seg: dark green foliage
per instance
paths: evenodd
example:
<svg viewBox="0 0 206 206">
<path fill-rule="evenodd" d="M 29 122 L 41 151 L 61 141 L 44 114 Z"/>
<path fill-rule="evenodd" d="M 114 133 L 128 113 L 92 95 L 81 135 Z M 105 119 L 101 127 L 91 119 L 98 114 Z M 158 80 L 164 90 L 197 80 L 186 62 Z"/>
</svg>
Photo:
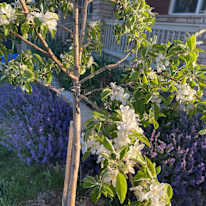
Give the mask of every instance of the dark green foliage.
<svg viewBox="0 0 206 206">
<path fill-rule="evenodd" d="M 110 82 L 119 82 L 121 85 L 122 75 L 127 71 L 125 71 L 122 69 L 117 68 L 110 71 L 106 71 L 96 76 L 90 80 L 86 81 L 82 86 L 82 94 L 86 94 L 89 92 L 94 90 L 95 89 L 101 89 L 97 91 L 92 93 L 88 96 L 88 98 L 99 105 L 101 105 L 103 106 L 101 99 L 100 93 L 102 92 L 101 88 L 104 88 L 109 87 Z M 103 57 L 95 58 L 94 62 L 95 61 L 97 65 L 95 66 L 93 71 L 89 71 L 87 70 L 84 75 L 81 76 L 81 80 L 82 79 L 100 68 L 106 65 L 114 63 L 114 62 L 110 60 L 106 57 L 102 56 Z M 60 83 L 61 87 L 65 88 L 67 90 L 71 87 L 72 83 L 71 81 L 64 73 L 60 72 L 61 73 L 57 74 L 57 77 Z"/>
</svg>

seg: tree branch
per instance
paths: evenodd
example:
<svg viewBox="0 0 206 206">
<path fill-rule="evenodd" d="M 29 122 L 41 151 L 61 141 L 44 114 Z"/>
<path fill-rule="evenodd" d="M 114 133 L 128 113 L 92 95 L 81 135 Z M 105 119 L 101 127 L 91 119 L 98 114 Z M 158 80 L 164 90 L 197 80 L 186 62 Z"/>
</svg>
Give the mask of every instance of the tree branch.
<svg viewBox="0 0 206 206">
<path fill-rule="evenodd" d="M 55 55 L 53 52 L 49 47 L 45 39 L 44 39 L 40 33 L 39 34 L 35 28 L 34 27 L 35 32 L 40 40 L 42 44 L 47 51 L 51 59 L 59 66 L 61 70 L 67 74 L 71 79 L 76 80 L 77 78 L 76 76 L 69 72 L 67 70 L 64 66 Z"/>
<path fill-rule="evenodd" d="M 176 82 L 180 81 L 167 75 L 163 73 L 157 73 L 157 74 L 167 78 Z"/>
<path fill-rule="evenodd" d="M 67 32 L 71 34 L 71 38 L 73 38 L 73 31 L 67 27 L 63 25 L 57 25 L 57 27 L 61 28 Z"/>
<path fill-rule="evenodd" d="M 63 89 L 58 89 L 54 87 L 51 85 L 44 84 L 43 82 L 36 78 L 34 80 L 39 84 L 48 88 L 48 89 L 53 91 L 64 100 L 67 104 L 72 105 L 72 104 L 65 96 L 61 94 L 61 90 Z"/>
<path fill-rule="evenodd" d="M 95 89 L 94 89 L 90 91 L 85 94 L 84 95 L 84 96 L 88 96 L 95 92 L 98 92 L 103 90 L 105 88 L 97 88 Z"/>
<path fill-rule="evenodd" d="M 85 0 L 83 10 L 83 21 L 81 27 L 81 31 L 80 46 L 80 61 L 81 59 L 83 47 L 83 43 L 85 36 L 86 23 L 87 19 L 87 14 L 88 4 L 88 0 Z"/>
<path fill-rule="evenodd" d="M 82 44 L 82 49 L 86 48 L 93 43 L 90 41 L 88 41 L 88 42 L 83 45 Z"/>
<path fill-rule="evenodd" d="M 22 6 L 24 13 L 27 14 L 29 13 L 29 11 L 26 4 L 25 0 L 20 0 L 20 2 Z"/>
<path fill-rule="evenodd" d="M 10 31 L 11 34 L 16 35 L 16 36 L 27 44 L 33 47 L 37 50 L 41 52 L 46 55 L 48 55 L 47 51 L 46 51 L 42 49 L 36 45 L 34 44 L 30 41 L 24 38 L 24 37 L 17 33 L 15 33 L 12 31 Z"/>
<path fill-rule="evenodd" d="M 61 91 L 65 90 L 62 88 L 63 89 L 58 89 L 51 85 L 44 84 L 43 82 L 36 78 L 34 80 L 39 84 L 46 87 L 50 90 L 54 91 L 57 95 L 63 99 L 67 104 L 72 105 L 72 101 L 71 103 L 64 95 L 62 95 Z M 92 108 L 96 110 L 100 110 L 100 106 L 99 108 L 95 103 L 91 101 L 84 95 L 80 95 L 80 98 L 85 102 L 89 104 Z M 70 89 L 71 92 L 74 93 L 74 90 Z"/>
<path fill-rule="evenodd" d="M 103 67 L 91 74 L 84 78 L 85 79 L 80 80 L 80 84 L 82 84 L 90 79 L 91 79 L 97 75 L 107 70 L 109 70 L 117 68 L 120 64 L 126 60 L 131 53 L 131 49 L 124 57 L 120 59 L 117 63 L 108 65 Z"/>
<path fill-rule="evenodd" d="M 100 106 L 99 108 L 95 103 L 91 101 L 85 96 L 81 94 L 80 95 L 80 99 L 84 100 L 84 101 L 90 105 L 91 105 L 92 108 L 96 110 L 100 110 Z"/>
</svg>

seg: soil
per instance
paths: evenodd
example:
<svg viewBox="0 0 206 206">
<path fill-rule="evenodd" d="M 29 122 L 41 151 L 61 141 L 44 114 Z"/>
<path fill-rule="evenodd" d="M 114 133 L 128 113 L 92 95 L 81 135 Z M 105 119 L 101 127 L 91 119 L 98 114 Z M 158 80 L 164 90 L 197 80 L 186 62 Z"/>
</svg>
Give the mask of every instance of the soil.
<svg viewBox="0 0 206 206">
<path fill-rule="evenodd" d="M 37 200 L 31 200 L 26 202 L 25 206 L 61 206 L 62 204 L 62 191 L 49 191 L 51 192 L 46 192 L 40 193 L 36 199 Z M 90 201 L 91 200 L 81 200 L 83 201 L 78 201 L 76 202 L 76 206 L 104 206 L 103 201 L 100 200 L 98 204 L 95 204 Z M 23 206 L 24 204 L 20 205 L 18 206 Z"/>
</svg>

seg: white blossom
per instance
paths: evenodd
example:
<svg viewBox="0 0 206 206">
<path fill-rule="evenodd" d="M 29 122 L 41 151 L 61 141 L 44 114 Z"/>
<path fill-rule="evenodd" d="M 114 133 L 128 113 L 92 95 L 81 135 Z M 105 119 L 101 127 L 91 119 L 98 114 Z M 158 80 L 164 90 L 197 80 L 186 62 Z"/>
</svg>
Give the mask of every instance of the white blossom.
<svg viewBox="0 0 206 206">
<path fill-rule="evenodd" d="M 162 101 L 158 92 L 155 92 L 152 96 L 151 102 L 155 104 L 160 108 L 160 104 Z"/>
<path fill-rule="evenodd" d="M 106 158 L 109 158 L 110 152 L 111 151 L 109 151 L 102 145 L 100 145 L 96 151 L 96 153 L 98 156 L 97 163 L 99 163 Z"/>
<path fill-rule="evenodd" d="M 83 138 L 84 134 L 85 133 L 83 133 L 80 139 L 81 146 L 82 154 L 85 154 L 87 152 L 88 146 L 87 148 L 87 143 L 88 142 L 84 141 L 84 136 Z"/>
<path fill-rule="evenodd" d="M 126 156 L 127 159 L 134 160 L 137 158 L 137 155 L 141 154 L 142 149 L 144 148 L 144 144 L 140 143 L 139 140 L 136 140 L 135 144 L 132 146 L 130 146 L 130 148 Z"/>
<path fill-rule="evenodd" d="M 41 16 L 39 18 L 43 25 L 49 26 L 48 27 L 49 31 L 56 30 L 58 18 L 58 15 L 55 13 L 51 12 L 47 12 L 44 14 L 41 13 Z"/>
<path fill-rule="evenodd" d="M 135 130 L 139 133 L 143 134 L 143 130 L 139 127 L 139 116 L 136 114 L 134 109 L 132 109 L 128 106 L 121 105 L 120 107 L 122 116 L 122 120 L 123 124 L 126 124 L 128 132 L 129 131 Z"/>
<path fill-rule="evenodd" d="M 154 80 L 156 76 L 156 72 L 155 71 L 151 71 L 146 75 L 150 78 L 148 79 Z"/>
<path fill-rule="evenodd" d="M 97 140 L 96 140 L 94 136 L 91 136 L 91 138 L 90 136 L 86 142 L 85 142 L 82 136 L 80 140 L 81 144 L 81 149 L 83 154 L 89 149 L 91 150 L 91 154 L 97 154 L 98 156 L 97 163 L 99 163 L 106 158 L 109 158 L 110 153 L 111 152 L 107 150 L 104 146 L 105 145 L 99 144 L 101 143 Z M 94 133 L 92 134 L 94 135 Z"/>
<path fill-rule="evenodd" d="M 196 91 L 189 86 L 188 84 L 183 84 L 185 85 L 178 85 L 177 88 L 178 89 L 176 93 L 176 100 L 180 102 L 180 103 L 185 102 L 189 102 L 193 101 L 194 98 L 195 100 Z"/>
<path fill-rule="evenodd" d="M 136 187 L 131 188 L 130 190 L 134 192 L 139 201 L 151 200 L 151 202 L 150 206 L 165 206 L 167 205 L 167 201 L 166 196 L 167 198 L 166 188 L 164 183 L 158 183 L 154 181 L 150 184 L 149 190 L 140 185 Z"/>
<path fill-rule="evenodd" d="M 0 25 L 7 25 L 14 21 L 16 18 L 15 10 L 14 7 L 13 9 L 11 5 L 7 4 L 3 3 L 5 4 L 0 4 Z"/>
<path fill-rule="evenodd" d="M 149 192 L 145 192 L 143 186 L 140 185 L 135 187 L 130 188 L 131 191 L 134 191 L 134 193 L 138 200 L 142 202 L 146 200 L 149 200 L 150 193 Z"/>
<path fill-rule="evenodd" d="M 123 146 L 130 144 L 130 140 L 131 141 L 129 137 L 128 138 L 128 134 L 127 125 L 126 124 L 122 124 L 118 126 L 118 129 L 117 138 L 114 139 L 115 147 L 118 150 Z"/>
<path fill-rule="evenodd" d="M 87 23 L 89 24 L 88 25 L 93 28 L 97 26 L 100 22 L 98 21 L 91 21 Z"/>
<path fill-rule="evenodd" d="M 169 66 L 169 62 L 167 58 L 161 53 L 156 57 L 155 61 L 156 63 L 157 72 L 160 73 L 165 70 L 167 69 L 165 68 Z"/>
<path fill-rule="evenodd" d="M 93 154 L 97 154 L 96 153 L 100 146 L 100 143 L 94 139 L 89 139 L 87 142 L 87 148 L 89 149 L 90 148 L 91 149 L 91 153 Z"/>
<path fill-rule="evenodd" d="M 116 186 L 116 179 L 119 172 L 120 171 L 116 168 L 112 168 L 108 167 L 106 172 L 103 177 L 103 182 L 108 183 L 110 183 L 110 181 L 115 188 Z"/>
<path fill-rule="evenodd" d="M 137 132 L 141 134 L 143 134 L 143 131 L 139 126 L 138 116 L 133 109 L 132 109 L 128 106 L 121 105 L 120 107 L 122 116 L 122 122 L 118 125 L 117 130 L 118 128 L 117 137 L 114 141 L 116 150 L 119 151 L 122 147 L 131 143 L 131 140 L 128 135 L 132 133 L 131 132 L 135 130 Z"/>
<path fill-rule="evenodd" d="M 39 20 L 42 24 L 43 25 L 48 26 L 49 31 L 51 31 L 56 30 L 57 24 L 58 19 L 59 19 L 57 14 L 53 12 L 46 12 L 45 14 L 41 12 L 40 12 L 33 11 L 29 13 L 27 17 L 27 21 L 30 22 L 34 23 L 34 18 L 38 18 Z"/>
<path fill-rule="evenodd" d="M 112 88 L 111 98 L 112 102 L 114 100 L 120 101 L 123 105 L 126 105 L 127 101 L 129 98 L 129 94 L 124 92 L 124 89 L 122 87 L 118 86 L 114 83 L 112 83 L 110 84 Z"/>
<path fill-rule="evenodd" d="M 158 184 L 156 183 L 152 183 L 150 186 L 150 199 L 152 200 L 151 205 L 152 206 L 163 206 L 167 205 L 166 195 L 166 191 L 165 184 L 163 183 Z"/>
</svg>

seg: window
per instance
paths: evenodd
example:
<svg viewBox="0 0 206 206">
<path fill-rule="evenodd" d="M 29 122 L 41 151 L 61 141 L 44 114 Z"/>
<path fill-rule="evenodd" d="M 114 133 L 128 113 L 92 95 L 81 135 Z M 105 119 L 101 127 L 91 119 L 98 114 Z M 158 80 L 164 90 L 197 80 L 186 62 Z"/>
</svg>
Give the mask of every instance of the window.
<svg viewBox="0 0 206 206">
<path fill-rule="evenodd" d="M 206 7 L 206 0 L 171 0 L 170 11 L 169 13 L 172 14 L 198 14 L 205 13 Z"/>
</svg>

